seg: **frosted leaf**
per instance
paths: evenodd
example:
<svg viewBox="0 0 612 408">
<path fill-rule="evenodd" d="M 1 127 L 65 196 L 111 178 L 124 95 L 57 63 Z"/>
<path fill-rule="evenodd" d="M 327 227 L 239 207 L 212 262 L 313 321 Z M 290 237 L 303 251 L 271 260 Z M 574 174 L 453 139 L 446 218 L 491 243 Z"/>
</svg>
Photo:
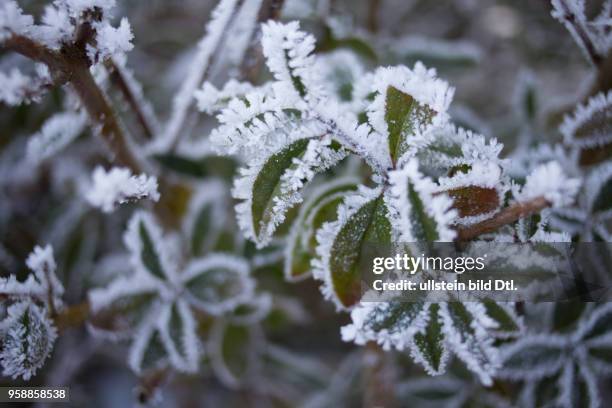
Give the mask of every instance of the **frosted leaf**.
<svg viewBox="0 0 612 408">
<path fill-rule="evenodd" d="M 157 326 L 159 319 L 159 314 L 162 308 L 161 304 L 157 303 L 150 310 L 138 326 L 129 350 L 128 359 L 128 366 L 136 373 L 141 373 L 146 369 L 160 367 L 167 359 L 167 354 L 163 343 L 157 330 Z"/>
<path fill-rule="evenodd" d="M 196 322 L 192 312 L 186 301 L 180 299 L 175 302 L 163 305 L 159 313 L 157 326 L 161 340 L 172 364 L 179 371 L 191 373 L 197 372 L 199 364 L 201 346 L 200 346 L 196 331 Z"/>
<path fill-rule="evenodd" d="M 585 105 L 578 105 L 573 114 L 565 117 L 560 129 L 566 144 L 582 148 L 595 148 L 612 143 L 612 125 L 610 124 L 612 120 L 612 90 L 606 94 L 600 93 L 590 98 Z"/>
<path fill-rule="evenodd" d="M 180 132 L 193 104 L 195 91 L 201 84 L 207 71 L 211 64 L 211 59 L 231 21 L 236 9 L 237 0 L 221 0 L 212 11 L 210 21 L 206 24 L 205 34 L 198 43 L 196 53 L 190 64 L 189 70 L 178 92 L 173 99 L 171 115 L 162 134 L 151 148 L 157 152 L 166 151 L 174 142 Z"/>
<path fill-rule="evenodd" d="M 413 128 L 413 133 L 421 133 L 432 124 L 444 124 L 448 119 L 447 111 L 454 95 L 454 88 L 449 87 L 448 83 L 436 77 L 436 70 L 428 69 L 420 63 L 416 63 L 412 70 L 404 66 L 380 68 L 375 72 L 372 90 L 378 94 L 368 109 L 368 118 L 373 127 L 381 134 L 389 134 L 388 125 L 385 119 L 387 91 L 389 87 L 395 88 L 404 94 L 408 95 L 421 105 L 426 106 L 436 112 L 432 123 L 417 123 Z"/>
<path fill-rule="evenodd" d="M 214 85 L 209 82 L 205 82 L 202 87 L 194 92 L 194 96 L 197 102 L 197 106 L 200 111 L 211 114 L 227 106 L 228 102 L 237 97 L 245 95 L 251 92 L 255 89 L 253 85 L 247 82 L 240 82 L 233 79 L 231 79 L 227 82 L 226 82 L 222 89 L 217 89 Z"/>
<path fill-rule="evenodd" d="M 362 245 L 364 241 L 382 244 L 391 242 L 391 226 L 388 219 L 386 205 L 381 195 L 382 189 L 369 189 L 360 185 L 358 192 L 346 196 L 343 203 L 337 209 L 337 221 L 324 223 L 316 234 L 317 245 L 316 250 L 317 257 L 312 262 L 312 272 L 314 278 L 323 282 L 321 290 L 325 298 L 332 300 L 338 309 L 343 309 L 354 305 L 359 299 L 360 293 L 359 272 L 358 263 Z"/>
<path fill-rule="evenodd" d="M 230 206 L 229 199 L 228 188 L 223 182 L 215 180 L 199 185 L 193 197 L 190 201 L 187 215 L 184 217 L 183 228 L 185 235 L 189 240 L 189 244 L 192 256 L 200 256 L 212 249 L 218 239 L 222 229 L 228 224 L 227 206 Z"/>
<path fill-rule="evenodd" d="M 483 161 L 495 163 L 504 166 L 506 162 L 498 157 L 503 148 L 503 144 L 498 143 L 495 138 L 487 140 L 484 136 L 466 129 L 452 125 L 447 125 L 434 129 L 424 137 L 420 138 L 413 143 L 414 149 L 422 165 L 445 171 L 455 168 L 472 165 Z"/>
<path fill-rule="evenodd" d="M 412 144 L 413 139 L 418 139 L 437 127 L 442 126 L 448 122 L 448 116 L 446 112 L 453 96 L 454 89 L 449 87 L 447 83 L 437 78 L 435 70 L 427 68 L 420 63 L 416 63 L 412 71 L 404 66 L 380 68 L 374 74 L 374 81 L 371 90 L 377 95 L 367 109 L 368 121 L 378 133 L 386 136 L 388 140 L 389 152 L 394 163 Z"/>
<path fill-rule="evenodd" d="M 316 252 L 316 243 L 315 234 L 324 222 L 335 220 L 336 210 L 345 193 L 353 191 L 359 183 L 358 179 L 350 178 L 341 178 L 321 185 L 307 192 L 307 198 L 301 206 L 298 214 L 290 230 L 285 248 L 284 265 L 284 271 L 285 279 L 289 281 L 298 281 L 310 276 L 310 263 Z"/>
<path fill-rule="evenodd" d="M 277 81 L 292 85 L 292 90 L 308 101 L 315 101 L 323 95 L 320 84 L 320 78 L 317 71 L 313 69 L 315 61 L 313 53 L 315 46 L 315 38 L 311 35 L 299 30 L 299 22 L 295 21 L 285 24 L 271 20 L 262 25 L 262 43 L 263 51 L 268 67 L 273 74 Z"/>
<path fill-rule="evenodd" d="M 180 277 L 187 291 L 187 300 L 192 306 L 214 315 L 218 315 L 228 312 L 240 304 L 252 299 L 255 283 L 249 275 L 250 269 L 248 263 L 242 258 L 224 254 L 211 254 L 206 257 L 195 259 L 189 263 Z"/>
<path fill-rule="evenodd" d="M 386 135 L 374 131 L 368 123 L 360 124 L 353 113 L 348 113 L 338 104 L 332 100 L 325 100 L 312 108 L 318 118 L 326 128 L 326 133 L 330 134 L 334 139 L 349 151 L 363 158 L 377 175 L 384 175 L 388 169 L 392 167 L 391 158 L 389 152 L 387 137 Z"/>
<path fill-rule="evenodd" d="M 0 8 L 0 42 L 4 41 L 14 34 L 19 35 L 26 35 L 32 27 L 34 23 L 33 17 L 29 15 L 23 14 L 23 11 L 16 2 L 12 0 L 4 1 Z"/>
<path fill-rule="evenodd" d="M 518 379 L 529 379 L 534 380 L 549 376 L 560 370 L 566 360 L 566 349 L 569 345 L 568 339 L 564 337 L 556 335 L 544 334 L 546 335 L 532 335 L 521 337 L 516 341 L 502 348 L 500 357 L 503 368 L 498 372 L 498 376 L 503 378 Z"/>
<path fill-rule="evenodd" d="M 124 303 L 129 307 L 130 298 L 136 298 L 142 295 L 151 294 L 151 301 L 154 296 L 163 296 L 168 295 L 166 286 L 158 281 L 148 274 L 137 271 L 129 276 L 120 276 L 114 280 L 104 288 L 97 288 L 90 290 L 88 296 L 91 309 L 94 313 L 98 313 L 104 309 L 109 308 L 117 307 L 121 309 Z M 147 298 L 143 295 L 142 299 Z"/>
<path fill-rule="evenodd" d="M 606 335 L 612 332 L 612 304 L 607 303 L 595 309 L 586 319 L 581 321 L 576 333 L 576 338 L 583 340 L 587 340 Z"/>
<path fill-rule="evenodd" d="M 126 18 L 122 18 L 117 29 L 105 21 L 96 25 L 96 47 L 87 49 L 90 60 L 94 61 L 99 60 L 104 60 L 115 55 L 128 52 L 134 48 L 132 43 L 133 37 L 130 24 Z"/>
<path fill-rule="evenodd" d="M 286 212 L 292 207 L 302 201 L 301 189 L 318 173 L 324 171 L 344 158 L 346 153 L 342 150 L 332 145 L 332 139 L 327 136 L 320 138 L 314 137 L 320 135 L 321 128 L 315 127 L 310 129 L 304 128 L 289 137 L 294 138 L 298 136 L 314 138 L 301 138 L 283 147 L 260 163 L 254 160 L 250 166 L 241 170 L 241 177 L 236 179 L 232 193 L 234 197 L 243 201 L 235 206 L 239 225 L 246 237 L 253 240 L 260 248 L 268 243 L 277 227 L 284 221 Z"/>
<path fill-rule="evenodd" d="M 487 330 L 497 328 L 497 323 L 487 316 L 484 306 L 477 303 L 463 303 L 454 302 L 440 304 L 440 316 L 449 347 L 479 378 L 484 385 L 492 385 L 492 377 L 500 365 L 498 350 L 493 345 L 493 338 Z"/>
<path fill-rule="evenodd" d="M 502 182 L 502 174 L 500 166 L 494 162 L 483 161 L 485 162 L 475 162 L 467 167 L 467 171 L 460 167 L 453 176 L 438 178 L 438 191 L 446 193 L 453 201 L 453 206 L 458 212 L 457 224 L 467 225 L 483 221 L 493 216 L 501 206 L 507 189 L 506 184 Z"/>
<path fill-rule="evenodd" d="M 37 370 L 40 369 L 51 352 L 58 333 L 46 313 L 44 309 L 29 302 L 19 302 L 10 306 L 7 311 L 7 317 L 1 323 L 4 329 L 0 354 L 0 363 L 3 367 L 3 375 L 14 378 L 21 377 L 27 381 L 36 374 Z"/>
<path fill-rule="evenodd" d="M 569 205 L 573 202 L 580 185 L 580 180 L 575 178 L 567 178 L 558 162 L 553 161 L 539 166 L 531 173 L 527 176 L 525 184 L 519 191 L 518 187 L 514 189 L 514 197 L 519 202 L 525 202 L 539 197 L 543 197 L 554 207 L 561 207 Z"/>
<path fill-rule="evenodd" d="M 234 389 L 251 380 L 255 374 L 259 357 L 257 352 L 263 345 L 263 336 L 258 326 L 246 326 L 236 325 L 220 319 L 216 321 L 211 329 L 211 337 L 207 346 L 210 356 L 212 368 L 220 381 L 227 387 Z"/>
<path fill-rule="evenodd" d="M 142 211 L 138 211 L 132 217 L 124 234 L 124 241 L 126 246 L 130 252 L 130 262 L 136 273 L 149 274 L 154 278 L 160 280 L 167 280 L 171 282 L 176 282 L 178 276 L 175 264 L 171 258 L 170 250 L 166 245 L 166 238 L 163 236 L 162 229 L 149 213 Z"/>
<path fill-rule="evenodd" d="M 375 341 L 387 351 L 392 347 L 402 350 L 411 345 L 411 338 L 426 327 L 429 317 L 429 306 L 420 302 L 362 302 L 350 312 L 352 323 L 341 328 L 341 332 L 343 341 L 352 341 L 359 345 L 364 345 L 369 341 Z"/>
<path fill-rule="evenodd" d="M 317 57 L 314 68 L 320 72 L 321 82 L 325 94 L 335 96 L 345 108 L 355 113 L 364 111 L 368 103 L 366 97 L 370 92 L 372 77 L 365 73 L 365 69 L 362 63 L 354 53 L 347 50 L 340 49 L 332 52 L 319 55 Z"/>
<path fill-rule="evenodd" d="M 585 195 L 579 199 L 584 200 L 584 209 L 593 212 L 609 210 L 612 205 L 610 196 L 612 187 L 612 163 L 605 163 L 591 170 L 584 183 L 584 187 Z"/>
<path fill-rule="evenodd" d="M 426 372 L 430 375 L 442 375 L 446 370 L 446 366 L 450 355 L 448 347 L 446 343 L 443 331 L 442 322 L 439 315 L 439 310 L 440 306 L 437 304 L 432 304 L 427 307 L 428 319 L 427 317 L 427 325 L 414 334 L 410 347 L 410 354 L 414 361 L 423 366 Z"/>
<path fill-rule="evenodd" d="M 418 169 L 418 160 L 412 159 L 405 163 L 402 169 L 389 172 L 390 189 L 388 197 L 388 202 L 392 219 L 400 241 L 407 242 L 430 242 L 434 241 L 449 242 L 453 240 L 456 232 L 450 227 L 456 216 L 456 211 L 451 209 L 452 200 L 444 194 L 437 194 L 438 188 L 431 179 L 421 174 Z"/>
<path fill-rule="evenodd" d="M 45 122 L 40 131 L 32 136 L 28 143 L 26 156 L 27 160 L 33 163 L 37 163 L 56 154 L 67 146 L 79 136 L 84 131 L 87 120 L 86 114 L 82 112 L 63 112 L 54 115 Z"/>
<path fill-rule="evenodd" d="M 120 204 L 147 198 L 157 202 L 160 197 L 158 190 L 158 185 L 156 177 L 143 174 L 136 176 L 127 168 L 122 168 L 114 167 L 107 171 L 102 167 L 98 166 L 93 173 L 91 188 L 85 192 L 85 197 L 89 204 L 102 210 L 107 213 L 112 212 Z"/>
<path fill-rule="evenodd" d="M 288 134 L 303 126 L 302 120 L 306 126 L 308 118 L 301 111 L 305 106 L 293 95 L 282 92 L 286 85 L 281 83 L 276 83 L 270 87 L 255 90 L 241 98 L 232 99 L 216 118 L 222 124 L 211 133 L 210 140 L 218 151 L 225 154 L 241 153 L 250 156 L 258 156 L 275 150 L 288 140 Z"/>
<path fill-rule="evenodd" d="M 272 308 L 272 297 L 266 293 L 257 296 L 243 303 L 238 305 L 232 310 L 230 314 L 226 314 L 226 318 L 232 323 L 240 325 L 251 325 L 259 322 L 266 317 Z"/>
</svg>

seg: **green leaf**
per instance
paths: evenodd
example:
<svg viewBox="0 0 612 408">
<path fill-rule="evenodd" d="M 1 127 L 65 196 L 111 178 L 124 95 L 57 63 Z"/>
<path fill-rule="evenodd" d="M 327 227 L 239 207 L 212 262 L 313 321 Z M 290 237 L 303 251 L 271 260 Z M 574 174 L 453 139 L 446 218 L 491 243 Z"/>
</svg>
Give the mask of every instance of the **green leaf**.
<svg viewBox="0 0 612 408">
<path fill-rule="evenodd" d="M 410 302 L 392 301 L 382 306 L 375 307 L 368 316 L 364 325 L 368 329 L 377 332 L 385 331 L 391 334 L 403 332 L 411 327 L 423 309 L 423 302 Z"/>
<path fill-rule="evenodd" d="M 274 198 L 280 196 L 281 176 L 294 165 L 293 159 L 301 157 L 305 152 L 310 139 L 301 139 L 294 142 L 282 150 L 270 156 L 257 176 L 253 184 L 252 189 L 253 196 L 251 206 L 253 228 L 255 233 L 255 237 L 260 237 L 263 231 L 265 231 L 268 224 L 272 222 L 272 210 L 275 204 Z"/>
<path fill-rule="evenodd" d="M 212 329 L 210 349 L 210 356 L 213 369 L 218 378 L 227 386 L 231 388 L 236 388 L 252 379 L 259 362 L 259 355 L 256 351 L 261 347 L 262 337 L 258 326 L 246 326 L 231 324 L 222 320 L 217 320 Z"/>
<path fill-rule="evenodd" d="M 432 304 L 429 308 L 429 320 L 425 329 L 424 333 L 417 333 L 414 337 L 414 343 L 416 347 L 423 359 L 423 362 L 426 366 L 428 373 L 442 374 L 444 370 L 444 365 L 447 353 L 444 341 L 444 335 L 442 331 L 442 325 L 438 316 L 439 304 Z"/>
<path fill-rule="evenodd" d="M 117 334 L 122 333 L 128 333 L 134 330 L 142 320 L 149 310 L 158 296 L 155 291 L 140 293 L 130 293 L 115 299 L 105 307 L 93 314 L 89 320 L 92 325 L 98 329 L 112 332 Z"/>
<path fill-rule="evenodd" d="M 140 362 L 138 366 L 133 368 L 136 372 L 140 372 L 159 367 L 167 361 L 167 353 L 158 331 L 154 330 L 150 335 Z"/>
<path fill-rule="evenodd" d="M 153 275 L 158 278 L 164 280 L 166 276 L 160 262 L 160 256 L 157 252 L 156 248 L 152 241 L 151 234 L 145 222 L 141 219 L 138 226 L 138 231 L 142 246 L 140 257 L 145 268 Z"/>
<path fill-rule="evenodd" d="M 566 349 L 567 345 L 563 338 L 551 335 L 533 335 L 519 338 L 516 342 L 504 347 L 502 355 L 503 369 L 502 373 L 504 377 L 521 379 L 538 380 L 557 373 L 562 367 L 566 360 Z"/>
<path fill-rule="evenodd" d="M 241 258 L 220 254 L 212 254 L 203 258 L 195 259 L 187 266 L 185 271 L 182 275 L 189 300 L 191 305 L 213 315 L 218 315 L 231 310 L 248 299 L 254 291 L 254 283 L 249 276 L 249 264 Z"/>
<path fill-rule="evenodd" d="M 394 162 L 405 153 L 408 147 L 408 138 L 415 133 L 417 129 L 420 125 L 430 123 L 435 115 L 435 111 L 426 106 L 419 104 L 412 96 L 405 93 L 392 86 L 388 86 L 386 94 L 385 107 L 385 120 L 387 124 L 388 132 L 388 140 L 391 157 Z"/>
<path fill-rule="evenodd" d="M 287 247 L 285 261 L 285 278 L 291 281 L 299 280 L 308 276 L 311 268 L 310 264 L 316 253 L 316 232 L 324 222 L 334 221 L 337 217 L 337 207 L 341 203 L 345 193 L 356 189 L 357 180 L 347 179 L 329 183 L 312 192 L 310 199 L 303 204 L 287 238 Z"/>
<path fill-rule="evenodd" d="M 334 239 L 331 249 L 329 265 L 333 290 L 341 304 L 347 307 L 354 305 L 360 298 L 361 284 L 359 265 L 363 247 L 365 243 L 384 244 L 391 243 L 391 225 L 388 219 L 388 212 L 382 196 L 366 203 L 351 215 L 341 227 Z"/>
<path fill-rule="evenodd" d="M 593 212 L 603 212 L 612 209 L 612 176 L 601 187 L 598 193 L 593 202 L 592 209 Z"/>
<path fill-rule="evenodd" d="M 485 307 L 487 315 L 496 322 L 498 323 L 498 327 L 494 330 L 498 333 L 503 334 L 516 334 L 522 329 L 515 315 L 511 313 L 506 308 L 494 301 L 487 299 L 482 301 L 482 302 Z"/>
</svg>

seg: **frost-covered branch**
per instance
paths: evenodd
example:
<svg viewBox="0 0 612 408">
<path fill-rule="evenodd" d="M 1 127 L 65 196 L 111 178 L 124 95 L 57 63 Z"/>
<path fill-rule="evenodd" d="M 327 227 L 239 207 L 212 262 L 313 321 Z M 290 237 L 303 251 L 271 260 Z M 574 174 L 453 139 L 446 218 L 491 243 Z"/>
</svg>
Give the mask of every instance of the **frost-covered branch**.
<svg viewBox="0 0 612 408">
<path fill-rule="evenodd" d="M 544 197 L 537 197 L 526 202 L 520 202 L 503 209 L 492 218 L 467 227 L 459 228 L 457 232 L 457 241 L 467 241 L 484 234 L 496 231 L 501 227 L 515 222 L 520 219 L 539 212 L 544 209 L 550 207 L 551 203 Z"/>
<path fill-rule="evenodd" d="M 206 27 L 206 33 L 197 46 L 196 54 L 191 62 L 190 69 L 173 101 L 173 109 L 164 131 L 155 142 L 153 149 L 162 151 L 173 150 L 177 145 L 184 131 L 184 126 L 194 104 L 194 92 L 207 78 L 211 69 L 213 56 L 219 53 L 225 34 L 229 28 L 237 12 L 244 0 L 222 0 L 213 11 L 211 20 Z"/>
</svg>

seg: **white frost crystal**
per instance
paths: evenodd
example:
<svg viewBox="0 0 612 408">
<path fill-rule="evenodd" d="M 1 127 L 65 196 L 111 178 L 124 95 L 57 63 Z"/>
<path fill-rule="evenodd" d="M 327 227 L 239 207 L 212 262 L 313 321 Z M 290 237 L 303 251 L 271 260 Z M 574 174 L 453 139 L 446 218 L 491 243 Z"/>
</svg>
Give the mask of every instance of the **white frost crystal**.
<svg viewBox="0 0 612 408">
<path fill-rule="evenodd" d="M 92 187 L 85 194 L 85 198 L 92 206 L 100 208 L 103 211 L 108 213 L 113 211 L 117 205 L 136 200 L 147 198 L 157 202 L 160 197 L 158 190 L 158 183 L 156 177 L 143 174 L 137 176 L 132 174 L 130 170 L 126 168 L 120 168 L 114 167 L 108 172 L 101 167 L 97 167 L 93 173 L 93 180 Z"/>
<path fill-rule="evenodd" d="M 579 179 L 566 177 L 559 163 L 552 160 L 551 162 L 541 165 L 528 175 L 524 186 L 519 190 L 515 188 L 515 197 L 518 202 L 525 202 L 539 197 L 543 197 L 552 204 L 553 207 L 561 207 L 569 205 L 573 202 L 581 183 Z"/>
<path fill-rule="evenodd" d="M 3 375 L 14 378 L 21 377 L 26 381 L 36 374 L 37 370 L 42 366 L 52 350 L 57 334 L 56 330 L 44 309 L 32 303 L 25 301 L 11 305 L 8 309 L 7 316 L 1 323 L 2 347 L 0 354 L 0 362 L 3 367 Z"/>
</svg>

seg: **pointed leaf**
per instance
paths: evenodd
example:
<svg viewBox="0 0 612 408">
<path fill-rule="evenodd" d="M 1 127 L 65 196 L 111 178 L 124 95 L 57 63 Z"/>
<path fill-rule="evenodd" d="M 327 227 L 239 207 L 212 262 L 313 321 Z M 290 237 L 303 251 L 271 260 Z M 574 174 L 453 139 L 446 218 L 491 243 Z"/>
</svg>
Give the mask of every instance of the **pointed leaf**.
<svg viewBox="0 0 612 408">
<path fill-rule="evenodd" d="M 308 200 L 302 205 L 289 233 L 285 253 L 285 262 L 284 266 L 285 278 L 290 281 L 301 280 L 308 276 L 311 268 L 310 264 L 316 253 L 316 238 L 315 233 L 324 222 L 335 221 L 337 214 L 337 207 L 341 203 L 344 193 L 356 190 L 357 179 L 341 179 L 326 184 L 310 192 Z"/>
<path fill-rule="evenodd" d="M 314 276 L 325 281 L 324 292 L 336 301 L 337 305 L 341 307 L 348 307 L 354 305 L 359 299 L 361 295 L 361 279 L 359 267 L 363 246 L 367 243 L 384 244 L 391 242 L 391 225 L 389 221 L 387 209 L 381 194 L 376 197 L 368 199 L 362 196 L 347 197 L 344 204 L 338 209 L 339 215 L 338 221 L 326 224 L 318 233 L 317 238 L 319 242 L 317 253 L 322 257 L 321 262 L 322 270 Z M 347 201 L 355 200 L 359 203 L 352 210 L 347 210 Z"/>
<path fill-rule="evenodd" d="M 212 254 L 202 258 L 193 260 L 187 267 L 181 277 L 187 291 L 187 299 L 191 305 L 213 315 L 218 315 L 231 310 L 252 297 L 255 284 L 249 274 L 249 266 L 245 259 L 223 254 Z"/>
<path fill-rule="evenodd" d="M 387 125 L 389 149 L 393 162 L 394 162 L 406 152 L 408 148 L 407 139 L 415 134 L 420 126 L 431 124 L 433 118 L 436 112 L 429 107 L 418 103 L 411 95 L 407 94 L 392 86 L 389 86 L 386 91 L 385 108 L 385 120 Z"/>
<path fill-rule="evenodd" d="M 429 308 L 429 318 L 426 326 L 424 330 L 414 335 L 414 346 L 416 350 L 413 351 L 413 355 L 417 361 L 423 365 L 428 374 L 433 375 L 438 375 L 444 373 L 446 361 L 448 358 L 448 352 L 445 345 L 444 334 L 442 330 L 442 324 L 438 316 L 439 305 L 433 303 Z"/>
<path fill-rule="evenodd" d="M 251 380 L 259 363 L 257 350 L 261 347 L 262 336 L 257 326 L 244 326 L 231 324 L 222 320 L 217 320 L 212 328 L 211 339 L 209 346 L 209 351 L 213 368 L 218 378 L 227 386 L 231 388 L 235 388 Z"/>
</svg>

